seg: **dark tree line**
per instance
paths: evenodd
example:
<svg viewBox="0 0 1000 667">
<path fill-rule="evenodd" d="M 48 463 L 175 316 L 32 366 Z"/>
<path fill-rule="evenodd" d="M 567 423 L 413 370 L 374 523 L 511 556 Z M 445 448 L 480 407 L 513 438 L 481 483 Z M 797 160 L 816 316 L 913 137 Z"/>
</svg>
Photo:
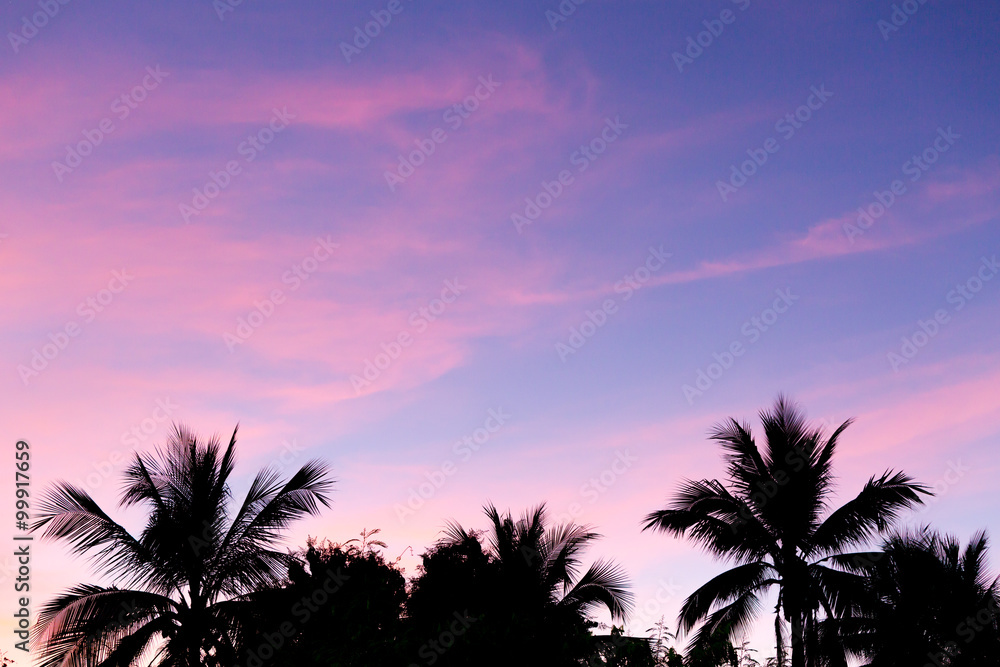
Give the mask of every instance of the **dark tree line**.
<svg viewBox="0 0 1000 667">
<path fill-rule="evenodd" d="M 422 555 L 420 570 L 407 589 L 401 573 L 369 544 L 333 545 L 311 543 L 304 556 L 308 569 L 295 565 L 287 583 L 269 592 L 274 601 L 260 617 L 264 640 L 248 658 L 249 667 L 307 665 L 498 665 L 525 664 L 554 665 L 607 664 L 605 658 L 644 651 L 651 656 L 648 643 L 617 636 L 594 637 L 589 630 L 595 625 L 586 614 L 601 607 L 623 621 L 633 605 L 624 574 L 612 563 L 600 561 L 584 569 L 579 554 L 599 536 L 580 526 L 547 526 L 544 507 L 538 507 L 516 520 L 491 506 L 485 510 L 491 524 L 487 531 L 472 531 L 452 524 L 446 537 Z M 275 632 L 283 623 L 298 631 L 285 641 Z M 298 626 L 288 618 L 290 611 L 306 621 Z M 316 609 L 302 605 L 302 599 L 312 600 Z M 328 596 L 316 592 L 335 588 Z M 611 664 L 644 664 L 620 661 Z"/>
<path fill-rule="evenodd" d="M 712 431 L 726 460 L 726 480 L 684 480 L 665 508 L 648 514 L 643 527 L 692 540 L 733 567 L 695 590 L 684 602 L 676 625 L 689 644 L 680 650 L 668 646 L 664 624 L 647 637 L 627 637 L 623 630 L 635 604 L 625 573 L 612 561 L 584 562 L 583 554 L 600 536 L 587 526 L 550 524 L 543 504 L 516 517 L 487 504 L 485 530 L 449 524 L 443 538 L 424 552 L 416 575 L 408 582 L 395 561 L 387 560 L 375 530 L 343 543 L 310 541 L 299 553 L 279 549 L 281 535 L 290 524 L 327 506 L 332 482 L 325 464 L 311 460 L 286 481 L 273 469 L 259 472 L 242 502 L 234 504 L 228 483 L 235 463 L 235 439 L 203 441 L 179 426 L 163 449 L 136 457 L 127 471 L 121 506 L 141 504 L 149 511 L 145 529 L 135 537 L 103 511 L 84 490 L 62 483 L 51 489 L 33 527 L 89 556 L 112 585 L 79 584 L 42 607 L 32 639 L 41 667 L 156 665 L 171 667 L 414 666 L 517 665 L 635 667 L 845 667 L 852 658 L 872 667 L 975 667 L 1000 664 L 1000 584 L 988 571 L 986 534 L 976 534 L 967 545 L 928 528 L 899 532 L 892 529 L 901 512 L 921 503 L 929 490 L 897 470 L 872 476 L 853 499 L 831 510 L 834 453 L 848 421 L 828 435 L 806 423 L 796 406 L 782 398 L 761 416 L 765 440 L 758 445 L 748 425 L 730 419 Z M 732 643 L 763 613 L 762 596 L 769 590 L 778 591 L 774 618 L 775 656 L 761 664 Z M 610 614 L 614 626 L 602 629 L 591 619 L 597 610 Z"/>
</svg>

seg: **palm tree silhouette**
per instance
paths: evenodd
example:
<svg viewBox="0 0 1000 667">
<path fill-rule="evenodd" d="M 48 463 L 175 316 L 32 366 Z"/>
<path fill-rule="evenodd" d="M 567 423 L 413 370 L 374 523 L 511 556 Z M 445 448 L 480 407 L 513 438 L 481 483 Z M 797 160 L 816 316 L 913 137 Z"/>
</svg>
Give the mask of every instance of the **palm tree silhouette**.
<svg viewBox="0 0 1000 667">
<path fill-rule="evenodd" d="M 491 523 L 488 533 L 489 549 L 498 566 L 499 576 L 507 590 L 517 594 L 524 604 L 542 606 L 550 604 L 583 617 L 596 608 L 604 607 L 615 620 L 623 620 L 632 612 L 633 595 L 628 589 L 627 577 L 619 566 L 610 561 L 600 560 L 591 565 L 583 575 L 579 576 L 581 552 L 592 542 L 602 537 L 588 527 L 570 523 L 547 528 L 546 508 L 544 503 L 521 515 L 520 520 L 514 521 L 510 513 L 502 514 L 490 503 L 483 509 Z M 448 538 L 458 544 L 470 540 L 473 536 L 458 524 L 450 523 L 446 532 Z"/>
<path fill-rule="evenodd" d="M 746 630 L 760 612 L 761 596 L 774 585 L 779 589 L 775 623 L 777 664 L 785 661 L 782 617 L 790 624 L 792 667 L 818 663 L 821 637 L 816 624 L 821 611 L 826 617 L 839 617 L 850 611 L 850 598 L 844 592 L 858 588 L 858 576 L 832 566 L 828 560 L 886 530 L 901 511 L 922 501 L 919 494 L 932 494 L 901 472 L 886 471 L 879 477 L 871 477 L 856 497 L 826 516 L 833 480 L 831 463 L 840 437 L 852 420 L 846 421 L 825 438 L 821 429 L 809 427 L 798 407 L 780 395 L 773 408 L 760 414 L 767 444 L 757 446 L 748 426 L 730 418 L 713 429 L 710 438 L 723 446 L 729 484 L 714 480 L 684 481 L 667 508 L 646 515 L 643 530 L 653 529 L 690 538 L 717 557 L 737 565 L 706 583 L 684 601 L 679 618 L 679 632 L 687 632 L 703 620 L 694 643 L 706 643 L 721 630 L 729 637 Z M 843 662 L 843 650 L 833 660 Z"/>
<path fill-rule="evenodd" d="M 74 553 L 88 556 L 109 578 L 118 579 L 122 586 L 77 585 L 41 608 L 36 632 L 40 667 L 63 665 L 127 666 L 148 655 L 153 664 L 174 667 L 231 664 L 248 638 L 255 591 L 274 584 L 286 575 L 293 556 L 277 550 L 283 528 L 329 504 L 328 493 L 333 483 L 324 464 L 310 460 L 285 483 L 276 469 L 266 468 L 257 473 L 244 500 L 230 520 L 230 476 L 234 469 L 236 430 L 224 451 L 217 437 L 202 443 L 187 428 L 177 425 L 164 447 L 150 456 L 137 455 L 125 474 L 126 481 L 119 506 L 145 505 L 150 513 L 139 538 L 111 519 L 85 491 L 63 481 L 48 492 L 32 530 L 44 528 L 43 537 L 68 540 Z"/>
<path fill-rule="evenodd" d="M 490 524 L 486 531 L 467 530 L 457 523 L 448 523 L 444 538 L 422 556 L 421 574 L 412 581 L 406 612 L 416 645 L 438 638 L 458 610 L 475 621 L 436 664 L 443 666 L 477 664 L 485 665 L 540 664 L 557 666 L 582 664 L 610 647 L 613 637 L 592 635 L 589 630 L 597 625 L 587 614 L 605 608 L 615 620 L 623 620 L 630 614 L 634 602 L 624 572 L 612 562 L 599 560 L 584 568 L 583 551 L 600 536 L 588 527 L 571 524 L 549 526 L 544 504 L 525 512 L 518 520 L 488 504 L 484 509 Z M 648 641 L 641 639 L 641 648 L 648 650 Z M 623 638 L 618 643 L 631 644 L 632 638 Z"/>
<path fill-rule="evenodd" d="M 975 534 L 964 549 L 956 537 L 940 534 L 925 527 L 917 531 L 892 534 L 884 541 L 881 552 L 859 561 L 855 570 L 865 575 L 865 601 L 855 617 L 834 621 L 851 652 L 864 659 L 870 667 L 934 664 L 966 667 L 993 666 L 1000 664 L 1000 579 L 990 576 L 987 566 L 988 540 L 984 531 Z"/>
</svg>

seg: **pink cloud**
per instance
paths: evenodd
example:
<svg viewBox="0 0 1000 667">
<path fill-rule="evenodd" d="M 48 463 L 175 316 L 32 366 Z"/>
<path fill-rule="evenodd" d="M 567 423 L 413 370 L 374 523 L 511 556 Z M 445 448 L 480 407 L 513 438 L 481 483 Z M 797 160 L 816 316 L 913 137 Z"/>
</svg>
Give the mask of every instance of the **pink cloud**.
<svg viewBox="0 0 1000 667">
<path fill-rule="evenodd" d="M 6 90 L 0 110 L 9 121 L 0 132 L 0 159 L 11 160 L 32 154 L 62 159 L 62 145 L 80 142 L 83 130 L 92 130 L 104 118 L 112 119 L 115 129 L 108 141 L 156 132 L 238 125 L 253 126 L 266 124 L 274 108 L 288 108 L 296 126 L 379 134 L 381 141 L 392 137 L 400 147 L 413 140 L 397 121 L 408 114 L 443 109 L 471 95 L 479 84 L 478 77 L 494 76 L 503 85 L 477 115 L 488 116 L 517 112 L 549 117 L 566 111 L 570 99 L 545 76 L 538 52 L 495 35 L 480 42 L 476 55 L 458 62 L 450 54 L 420 71 L 376 75 L 331 66 L 308 72 L 257 73 L 252 79 L 241 73 L 222 70 L 192 70 L 166 63 L 148 63 L 154 70 L 158 65 L 166 77 L 122 120 L 111 103 L 146 79 L 146 68 L 127 69 L 112 58 L 99 58 L 98 76 L 89 62 L 86 77 L 67 68 L 51 69 L 43 62 L 35 70 L 0 78 L 0 91 Z M 470 74 L 470 60 L 482 62 L 480 75 Z M 495 72 L 493 54 L 504 64 Z"/>
<path fill-rule="evenodd" d="M 960 179 L 943 183 L 931 180 L 922 184 L 919 199 L 929 199 L 944 209 L 929 215 L 914 203 L 916 199 L 904 200 L 859 235 L 854 236 L 852 244 L 845 226 L 852 226 L 855 234 L 858 230 L 858 212 L 854 211 L 810 225 L 804 235 L 784 235 L 773 248 L 759 249 L 731 259 L 702 261 L 696 268 L 671 272 L 652 280 L 652 284 L 676 284 L 721 277 L 793 264 L 926 242 L 994 219 L 1000 209 L 997 205 L 994 194 L 1000 190 L 1000 171 L 994 163 L 988 163 L 984 168 L 967 170 Z"/>
</svg>

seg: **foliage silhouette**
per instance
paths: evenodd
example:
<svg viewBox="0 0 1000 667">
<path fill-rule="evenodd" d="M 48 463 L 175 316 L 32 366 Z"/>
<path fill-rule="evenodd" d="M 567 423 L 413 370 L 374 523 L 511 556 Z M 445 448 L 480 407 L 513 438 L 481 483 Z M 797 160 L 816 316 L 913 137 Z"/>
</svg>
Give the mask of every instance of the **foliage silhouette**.
<svg viewBox="0 0 1000 667">
<path fill-rule="evenodd" d="M 770 667 L 844 667 L 850 655 L 872 667 L 981 667 L 1000 664 L 1000 580 L 987 574 L 987 535 L 978 532 L 964 548 L 957 539 L 925 528 L 915 532 L 888 533 L 899 513 L 919 503 L 930 491 L 899 471 L 871 477 L 856 498 L 831 511 L 832 461 L 847 421 L 828 435 L 806 423 L 798 407 L 781 397 L 761 416 L 766 442 L 758 447 L 748 426 L 731 419 L 715 428 L 710 437 L 723 446 L 728 480 L 684 481 L 666 508 L 646 516 L 643 528 L 689 538 L 734 566 L 700 587 L 682 603 L 677 634 L 697 631 L 684 655 L 666 645 L 674 636 L 660 619 L 651 638 L 628 637 L 623 627 L 634 605 L 622 568 L 602 559 L 584 568 L 583 553 L 600 536 L 586 525 L 549 525 L 544 504 L 515 517 L 486 505 L 487 529 L 469 530 L 450 522 L 443 538 L 422 554 L 417 576 L 407 583 L 398 561 L 386 561 L 377 528 L 341 543 L 308 539 L 305 550 L 277 551 L 283 529 L 326 506 L 332 483 L 325 465 L 310 460 L 286 482 L 275 469 L 261 470 L 240 506 L 233 505 L 229 482 L 235 463 L 236 431 L 225 448 L 217 438 L 203 443 L 181 425 L 153 455 L 137 455 L 127 471 L 120 506 L 144 505 L 149 514 L 138 538 L 110 518 L 84 490 L 61 482 L 46 494 L 31 529 L 68 542 L 75 553 L 88 556 L 113 585 L 79 584 L 42 607 L 33 633 L 40 667 L 115 666 L 145 663 L 166 667 L 365 667 L 546 665 L 550 667 L 760 667 L 745 643 L 738 649 L 731 643 L 760 613 L 764 592 L 776 587 L 776 657 L 764 661 Z M 594 634 L 596 611 L 607 611 L 615 623 L 607 634 Z M 881 534 L 881 551 L 858 550 Z"/>
<path fill-rule="evenodd" d="M 589 667 L 656 667 L 660 664 L 653 650 L 652 642 L 646 638 L 637 638 L 626 636 L 622 627 L 612 626 L 610 634 L 594 636 L 593 652 L 585 664 Z"/>
<path fill-rule="evenodd" d="M 360 545 L 353 539 L 341 544 L 309 540 L 300 561 L 290 567 L 288 580 L 282 587 L 271 590 L 259 615 L 259 642 L 246 653 L 240 663 L 249 667 L 264 665 L 276 667 L 314 666 L 335 667 L 386 667 L 405 664 L 404 633 L 402 613 L 406 595 L 406 580 L 394 563 L 387 563 L 376 547 L 385 546 L 381 541 L 367 539 L 377 531 L 363 531 Z"/>
<path fill-rule="evenodd" d="M 722 626 L 706 641 L 701 641 L 690 648 L 684 659 L 684 667 L 740 667 L 736 649 L 730 640 L 731 632 L 728 627 Z"/>
<path fill-rule="evenodd" d="M 865 575 L 864 598 L 855 617 L 827 624 L 838 627 L 844 642 L 854 654 L 865 659 L 871 667 L 936 664 L 948 667 L 977 667 L 1000 664 L 1000 630 L 997 625 L 1000 612 L 1000 582 L 987 573 L 988 540 L 984 532 L 975 534 L 963 550 L 957 538 L 942 535 L 926 527 L 917 532 L 893 534 L 884 541 L 882 551 L 849 564 Z"/>
<path fill-rule="evenodd" d="M 435 652 L 431 642 L 448 628 L 457 612 L 476 619 L 454 646 L 435 658 L 436 664 L 447 665 L 526 663 L 552 665 L 574 665 L 595 654 L 597 647 L 588 629 L 595 625 L 586 614 L 604 607 L 615 619 L 624 619 L 633 605 L 624 573 L 613 563 L 599 560 L 581 574 L 580 553 L 599 536 L 587 527 L 572 524 L 548 527 L 544 504 L 540 505 L 516 520 L 489 504 L 484 510 L 491 523 L 487 532 L 470 531 L 451 523 L 443 540 L 422 556 L 421 574 L 414 580 L 406 611 L 415 635 L 426 640 L 419 650 Z"/>
<path fill-rule="evenodd" d="M 843 649 L 820 644 L 825 641 L 817 622 L 824 617 L 836 618 L 852 612 L 846 593 L 860 585 L 858 575 L 831 566 L 826 560 L 887 530 L 901 511 L 922 502 L 920 496 L 931 492 L 901 472 L 888 471 L 868 481 L 858 496 L 826 515 L 833 482 L 832 461 L 841 434 L 852 423 L 849 419 L 825 438 L 821 429 L 808 427 L 799 408 L 780 395 L 772 409 L 759 414 L 767 441 L 759 448 L 747 425 L 731 419 L 715 427 L 710 438 L 723 446 L 729 483 L 713 480 L 684 481 L 667 508 L 647 514 L 643 527 L 690 538 L 717 557 L 736 565 L 702 586 L 683 602 L 678 629 L 685 633 L 701 623 L 694 645 L 710 644 L 720 630 L 728 636 L 745 631 L 761 611 L 761 596 L 774 585 L 779 591 L 775 623 L 777 663 L 784 664 L 784 619 L 791 625 L 791 667 L 823 664 L 828 657 L 834 665 L 844 663 Z"/>
<path fill-rule="evenodd" d="M 88 555 L 104 576 L 117 580 L 123 587 L 80 584 L 41 607 L 36 628 L 37 663 L 42 667 L 92 665 L 103 667 L 134 664 L 143 656 L 163 666 L 231 665 L 249 641 L 256 596 L 284 577 L 293 560 L 289 554 L 276 550 L 283 530 L 295 521 L 326 506 L 332 482 L 323 463 L 309 460 L 286 483 L 277 470 L 266 468 L 257 474 L 244 500 L 230 518 L 230 479 L 235 463 L 236 429 L 224 450 L 217 437 L 203 443 L 185 427 L 177 425 L 165 446 L 149 456 L 137 455 L 126 473 L 120 506 L 145 505 L 149 512 L 143 532 L 136 538 L 108 516 L 84 490 L 63 482 L 48 491 L 32 530 L 44 529 L 43 537 L 66 540 L 76 554 Z"/>
</svg>

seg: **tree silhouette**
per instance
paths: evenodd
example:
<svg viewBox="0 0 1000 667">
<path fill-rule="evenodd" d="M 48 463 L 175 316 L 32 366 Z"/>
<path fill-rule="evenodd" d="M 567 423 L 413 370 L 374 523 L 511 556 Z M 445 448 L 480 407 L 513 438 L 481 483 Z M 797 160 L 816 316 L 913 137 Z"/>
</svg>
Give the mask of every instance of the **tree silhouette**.
<svg viewBox="0 0 1000 667">
<path fill-rule="evenodd" d="M 679 620 L 679 631 L 686 632 L 701 622 L 695 644 L 708 644 L 721 629 L 728 636 L 746 630 L 761 610 L 761 596 L 773 586 L 779 591 L 775 622 L 777 663 L 784 664 L 784 632 L 782 616 L 791 626 L 792 667 L 820 664 L 821 655 L 830 653 L 816 623 L 822 617 L 840 617 L 852 611 L 846 592 L 858 588 L 859 576 L 831 566 L 830 558 L 886 530 L 901 511 L 922 501 L 919 495 L 931 493 L 902 472 L 887 471 L 879 477 L 871 477 L 856 497 L 824 517 L 833 485 L 832 461 L 839 438 L 851 421 L 846 421 L 825 438 L 821 429 L 808 427 L 799 408 L 780 395 L 772 409 L 759 414 L 767 442 L 759 448 L 747 425 L 730 419 L 714 428 L 710 438 L 723 446 L 729 483 L 713 480 L 685 481 L 666 508 L 647 515 L 643 530 L 653 529 L 692 539 L 718 558 L 733 562 L 736 566 L 712 579 L 684 600 Z M 843 662 L 843 651 L 832 659 Z"/>
<path fill-rule="evenodd" d="M 257 474 L 242 504 L 230 518 L 230 479 L 235 463 L 236 430 L 224 450 L 217 437 L 202 443 L 184 426 L 176 426 L 166 445 L 150 456 L 137 455 L 125 474 L 126 482 L 119 506 L 145 505 L 149 512 L 144 530 L 137 538 L 109 517 L 85 491 L 67 483 L 57 484 L 46 496 L 32 530 L 44 528 L 43 537 L 67 540 L 76 554 L 87 554 L 104 576 L 117 580 L 123 587 L 80 584 L 42 607 L 36 629 L 39 663 L 42 667 L 89 665 L 108 667 L 133 664 L 145 655 L 154 664 L 173 667 L 231 664 L 249 640 L 255 594 L 283 579 L 294 559 L 287 553 L 276 550 L 283 530 L 295 521 L 327 505 L 331 484 L 326 466 L 316 461 L 307 462 L 285 483 L 277 470 L 266 468 Z"/>
<path fill-rule="evenodd" d="M 917 532 L 897 533 L 884 540 L 882 553 L 875 553 L 849 564 L 865 575 L 865 600 L 856 616 L 828 624 L 839 628 L 844 641 L 854 654 L 864 658 L 871 667 L 936 664 L 948 667 L 980 667 L 1000 665 L 1000 630 L 997 625 L 1000 614 L 1000 583 L 987 572 L 988 539 L 983 531 L 974 535 L 964 549 L 955 537 L 942 535 L 925 527 Z"/>
<path fill-rule="evenodd" d="M 609 634 L 595 637 L 595 650 L 586 663 L 588 667 L 656 667 L 660 664 L 670 664 L 661 662 L 654 653 L 653 644 L 648 638 L 638 638 L 626 636 L 622 627 L 612 626 Z"/>
<path fill-rule="evenodd" d="M 740 667 L 737 650 L 730 640 L 731 632 L 727 626 L 720 626 L 710 637 L 693 645 L 684 657 L 684 667 Z"/>
<path fill-rule="evenodd" d="M 266 665 L 270 667 L 387 667 L 406 664 L 402 615 L 406 594 L 405 579 L 394 563 L 387 563 L 378 549 L 385 544 L 369 538 L 379 531 L 362 531 L 362 539 L 339 543 L 307 541 L 307 550 L 298 554 L 302 560 L 291 565 L 288 582 L 270 591 L 265 604 L 259 607 L 261 622 L 258 645 L 249 649 L 240 664 L 255 667 Z"/>
<path fill-rule="evenodd" d="M 595 625 L 586 615 L 603 607 L 616 619 L 624 619 L 632 607 L 632 598 L 620 567 L 606 561 L 597 561 L 581 574 L 581 551 L 599 536 L 587 527 L 572 524 L 548 527 L 544 505 L 538 506 L 517 520 L 489 505 L 484 509 L 491 523 L 487 532 L 469 531 L 456 524 L 449 524 L 445 539 L 423 556 L 421 575 L 414 579 L 407 611 L 417 637 L 423 637 L 437 664 L 444 665 L 528 663 L 526 664 L 573 665 L 593 654 L 597 645 L 587 629 Z M 436 635 L 445 632 L 457 612 L 475 619 L 453 649 L 438 654 L 432 644 Z"/>
<path fill-rule="evenodd" d="M 597 561 L 580 577 L 580 554 L 591 542 L 602 537 L 588 527 L 572 523 L 548 528 L 545 504 L 523 514 L 516 523 L 509 513 L 503 515 L 491 504 L 484 510 L 491 523 L 489 534 L 490 551 L 498 566 L 503 584 L 519 594 L 526 603 L 551 604 L 570 611 L 582 617 L 594 609 L 604 607 L 614 619 L 623 620 L 632 610 L 633 597 L 628 588 L 626 576 L 618 566 L 608 561 Z M 458 540 L 467 536 L 461 526 L 452 524 L 450 534 Z"/>
</svg>

